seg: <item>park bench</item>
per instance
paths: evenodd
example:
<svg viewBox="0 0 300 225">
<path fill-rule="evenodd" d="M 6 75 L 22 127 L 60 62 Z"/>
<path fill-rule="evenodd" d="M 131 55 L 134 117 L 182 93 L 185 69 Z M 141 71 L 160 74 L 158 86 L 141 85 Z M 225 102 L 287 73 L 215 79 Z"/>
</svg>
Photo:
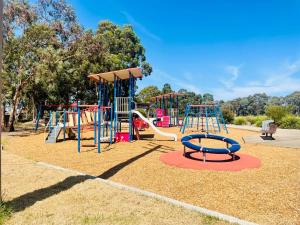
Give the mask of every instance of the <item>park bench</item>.
<svg viewBox="0 0 300 225">
<path fill-rule="evenodd" d="M 271 138 L 272 136 L 276 131 L 277 129 L 277 125 L 274 122 L 273 120 L 266 120 L 262 122 L 262 131 L 261 129 L 262 134 L 268 136 L 270 133 Z"/>
</svg>

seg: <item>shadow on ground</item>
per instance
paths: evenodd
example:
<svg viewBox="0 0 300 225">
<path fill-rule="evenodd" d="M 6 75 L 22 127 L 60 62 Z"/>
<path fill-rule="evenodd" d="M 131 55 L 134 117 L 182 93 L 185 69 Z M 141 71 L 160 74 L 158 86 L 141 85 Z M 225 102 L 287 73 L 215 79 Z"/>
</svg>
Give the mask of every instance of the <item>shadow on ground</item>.
<svg viewBox="0 0 300 225">
<path fill-rule="evenodd" d="M 52 196 L 60 193 L 69 189 L 78 184 L 90 179 L 94 179 L 94 176 L 84 175 L 80 175 L 76 176 L 72 176 L 68 177 L 62 181 L 59 182 L 48 187 L 43 188 L 27 193 L 16 198 L 10 201 L 9 202 L 15 212 L 20 212 L 33 205 L 37 202 L 44 200 Z M 167 146 L 160 145 L 150 142 L 148 146 L 144 147 L 146 151 L 127 160 L 118 164 L 97 176 L 98 177 L 104 179 L 109 179 L 123 169 L 132 163 L 142 158 L 155 151 L 163 152 L 164 153 L 170 151 L 174 151 L 173 149 Z"/>
</svg>

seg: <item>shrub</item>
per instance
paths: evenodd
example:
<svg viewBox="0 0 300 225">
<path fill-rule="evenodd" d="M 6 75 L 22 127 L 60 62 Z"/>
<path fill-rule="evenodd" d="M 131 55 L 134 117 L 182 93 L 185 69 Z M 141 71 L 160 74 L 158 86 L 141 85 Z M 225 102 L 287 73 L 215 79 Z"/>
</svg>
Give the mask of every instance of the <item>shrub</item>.
<svg viewBox="0 0 300 225">
<path fill-rule="evenodd" d="M 226 124 L 227 122 L 228 124 L 233 122 L 234 120 L 234 115 L 233 111 L 228 108 L 224 107 L 222 107 L 222 114 Z"/>
<path fill-rule="evenodd" d="M 257 117 L 253 116 L 247 116 L 246 119 L 246 121 L 250 123 L 251 125 L 256 123 L 257 119 Z"/>
<path fill-rule="evenodd" d="M 281 128 L 290 129 L 300 129 L 300 117 L 292 116 L 293 115 L 288 115 L 281 119 L 279 127 Z"/>
<path fill-rule="evenodd" d="M 13 211 L 10 205 L 4 202 L 0 202 L 0 224 L 4 224 L 6 220 L 10 217 Z"/>
<path fill-rule="evenodd" d="M 281 119 L 289 114 L 290 110 L 290 108 L 288 107 L 275 105 L 271 105 L 266 108 L 266 115 L 274 120 L 275 123 L 280 123 Z"/>
<path fill-rule="evenodd" d="M 246 125 L 247 123 L 246 119 L 243 117 L 235 117 L 234 122 L 235 125 Z"/>
<path fill-rule="evenodd" d="M 266 116 L 256 116 L 255 118 L 255 122 L 253 124 L 258 127 L 261 127 L 262 126 L 262 122 L 265 120 L 270 119 Z"/>
</svg>

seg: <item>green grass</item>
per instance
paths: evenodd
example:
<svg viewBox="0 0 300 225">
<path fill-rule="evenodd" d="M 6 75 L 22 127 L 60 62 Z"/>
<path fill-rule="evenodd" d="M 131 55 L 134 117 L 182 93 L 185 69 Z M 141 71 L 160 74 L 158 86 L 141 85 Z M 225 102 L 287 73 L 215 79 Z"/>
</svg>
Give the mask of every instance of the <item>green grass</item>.
<svg viewBox="0 0 300 225">
<path fill-rule="evenodd" d="M 9 219 L 13 211 L 9 204 L 8 204 L 4 202 L 0 202 L 0 225 L 4 224 L 7 219 Z"/>
</svg>

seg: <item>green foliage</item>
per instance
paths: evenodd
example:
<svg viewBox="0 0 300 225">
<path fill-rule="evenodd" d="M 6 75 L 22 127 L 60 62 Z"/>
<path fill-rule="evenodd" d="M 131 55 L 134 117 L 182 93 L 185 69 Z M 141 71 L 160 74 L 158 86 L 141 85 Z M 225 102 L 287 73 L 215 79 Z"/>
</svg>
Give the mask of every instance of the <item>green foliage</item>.
<svg viewBox="0 0 300 225">
<path fill-rule="evenodd" d="M 257 127 L 261 127 L 262 126 L 262 122 L 265 120 L 270 119 L 266 116 L 257 116 L 255 117 L 255 121 L 254 125 Z"/>
<path fill-rule="evenodd" d="M 203 94 L 203 100 L 202 98 L 203 103 L 209 103 L 214 101 L 213 95 L 208 93 L 204 93 L 206 94 Z"/>
<path fill-rule="evenodd" d="M 248 124 L 250 125 L 254 125 L 258 127 L 261 127 L 262 125 L 262 121 L 266 120 L 269 118 L 266 116 L 237 116 L 239 117 L 235 117 L 234 124 L 239 125 L 244 125 Z"/>
<path fill-rule="evenodd" d="M 281 119 L 289 114 L 290 110 L 290 108 L 289 107 L 274 105 L 269 105 L 266 109 L 266 115 L 274 120 L 275 123 L 280 123 Z"/>
<path fill-rule="evenodd" d="M 247 123 L 246 118 L 244 117 L 235 117 L 234 120 L 233 124 L 234 123 L 236 125 L 246 125 Z"/>
<path fill-rule="evenodd" d="M 286 115 L 288 116 L 283 117 L 280 122 L 280 128 L 291 129 L 300 129 L 300 117 L 293 116 L 291 115 Z"/>
<path fill-rule="evenodd" d="M 269 105 L 286 106 L 291 107 L 290 112 L 293 114 L 299 115 L 300 113 L 300 91 L 297 91 L 285 97 L 280 97 L 268 96 L 264 93 L 251 95 L 247 97 L 241 98 L 236 98 L 236 99 L 221 103 L 222 105 L 226 105 L 230 107 L 234 112 L 235 114 L 239 116 L 256 115 L 262 115 L 266 113 L 266 107 Z"/>
<path fill-rule="evenodd" d="M 147 113 L 145 109 L 137 109 L 137 111 L 141 113 L 143 116 L 147 118 Z"/>
<path fill-rule="evenodd" d="M 144 103 L 149 103 L 152 97 L 153 97 L 157 96 L 161 94 L 161 91 L 155 86 L 151 85 L 151 86 L 146 87 L 139 92 L 137 96 L 138 101 Z"/>
<path fill-rule="evenodd" d="M 10 217 L 13 211 L 11 207 L 8 204 L 4 202 L 0 202 L 0 225 L 4 224 L 6 220 Z"/>
<path fill-rule="evenodd" d="M 291 113 L 295 114 L 300 115 L 300 91 L 296 91 L 289 95 L 284 98 L 284 102 L 289 105 L 291 105 L 294 107 L 291 109 Z"/>
<path fill-rule="evenodd" d="M 94 103 L 96 99 L 96 85 L 87 78 L 87 74 L 104 72 L 132 67 L 142 67 L 142 72 L 146 77 L 152 73 L 152 66 L 146 61 L 145 50 L 131 25 L 120 26 L 108 21 L 100 22 L 96 32 L 85 30 L 77 21 L 75 13 L 71 6 L 61 0 L 38 0 L 36 4 L 21 0 L 10 0 L 5 3 L 4 14 L 4 28 L 5 32 L 3 72 L 5 100 L 13 107 L 12 115 L 16 114 L 16 107 L 20 101 L 24 102 L 25 106 L 31 110 L 44 103 L 53 104 L 67 104 L 75 100 L 80 100 L 87 103 Z M 13 131 L 14 116 L 11 117 L 10 126 Z M 125 86 L 123 92 L 129 88 Z"/>
<path fill-rule="evenodd" d="M 173 92 L 170 84 L 166 83 L 166 85 L 165 83 L 162 89 L 162 93 L 164 94 Z"/>
<path fill-rule="evenodd" d="M 258 119 L 257 120 L 258 116 L 246 116 L 245 118 L 247 122 L 248 122 L 252 125 L 256 123 Z"/>
<path fill-rule="evenodd" d="M 233 123 L 234 119 L 234 114 L 232 110 L 231 110 L 227 107 L 222 107 L 221 109 L 223 117 L 225 121 L 225 123 L 229 124 Z"/>
</svg>

